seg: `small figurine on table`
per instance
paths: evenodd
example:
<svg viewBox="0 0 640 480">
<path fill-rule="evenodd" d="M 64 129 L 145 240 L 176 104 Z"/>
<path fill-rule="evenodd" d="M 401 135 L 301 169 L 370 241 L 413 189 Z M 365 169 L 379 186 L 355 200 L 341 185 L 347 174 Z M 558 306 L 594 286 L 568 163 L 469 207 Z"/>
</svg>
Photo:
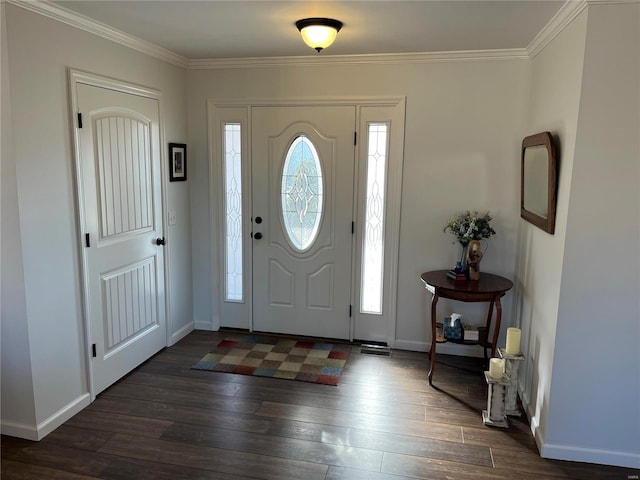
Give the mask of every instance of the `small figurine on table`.
<svg viewBox="0 0 640 480">
<path fill-rule="evenodd" d="M 468 246 L 467 260 L 468 268 L 468 274 L 469 280 L 479 280 L 480 276 L 480 271 L 479 267 L 481 259 L 483 255 L 480 242 L 477 240 L 472 240 Z"/>
</svg>

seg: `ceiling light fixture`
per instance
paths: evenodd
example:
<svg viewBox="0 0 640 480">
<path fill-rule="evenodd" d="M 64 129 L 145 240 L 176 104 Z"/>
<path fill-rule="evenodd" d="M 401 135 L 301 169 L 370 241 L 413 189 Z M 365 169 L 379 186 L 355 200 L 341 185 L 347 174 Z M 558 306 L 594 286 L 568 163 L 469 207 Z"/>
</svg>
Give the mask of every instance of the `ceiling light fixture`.
<svg viewBox="0 0 640 480">
<path fill-rule="evenodd" d="M 300 32 L 305 43 L 312 48 L 319 52 L 333 43 L 338 33 L 343 25 L 343 23 L 335 19 L 323 18 L 307 18 L 296 21 L 296 26 Z"/>
</svg>

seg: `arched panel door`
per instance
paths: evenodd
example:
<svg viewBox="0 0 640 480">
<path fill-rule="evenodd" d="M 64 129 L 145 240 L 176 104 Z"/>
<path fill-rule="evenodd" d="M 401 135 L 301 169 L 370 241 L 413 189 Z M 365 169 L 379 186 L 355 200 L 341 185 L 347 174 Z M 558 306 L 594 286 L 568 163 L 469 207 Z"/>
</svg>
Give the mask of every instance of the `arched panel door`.
<svg viewBox="0 0 640 480">
<path fill-rule="evenodd" d="M 74 91 L 83 125 L 75 129 L 78 143 L 77 161 L 79 176 L 79 197 L 83 235 L 84 294 L 86 301 L 92 395 L 96 395 L 164 347 L 167 339 L 165 310 L 164 269 L 165 264 L 160 162 L 159 100 L 87 84 L 74 82 Z"/>
</svg>

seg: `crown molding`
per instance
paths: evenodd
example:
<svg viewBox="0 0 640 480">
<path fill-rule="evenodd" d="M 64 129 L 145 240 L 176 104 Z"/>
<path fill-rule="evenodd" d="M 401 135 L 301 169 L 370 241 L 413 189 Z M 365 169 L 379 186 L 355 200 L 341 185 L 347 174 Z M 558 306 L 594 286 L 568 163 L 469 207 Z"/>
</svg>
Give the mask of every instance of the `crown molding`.
<svg viewBox="0 0 640 480">
<path fill-rule="evenodd" d="M 189 59 L 157 45 L 133 36 L 90 18 L 45 0 L 0 0 L 4 3 L 8 3 L 88 32 L 182 68 L 193 70 L 268 67 L 301 66 L 407 64 L 433 63 L 463 61 L 523 60 L 534 58 L 548 44 L 589 5 L 604 5 L 638 3 L 640 0 L 568 0 L 529 44 L 526 48 L 413 53 L 395 54 L 335 55 L 278 57 L 202 59 Z"/>
<path fill-rule="evenodd" d="M 585 9 L 590 2 L 586 0 L 568 0 L 543 28 L 529 44 L 526 49 L 530 58 L 534 58 L 547 45 L 569 24 Z"/>
<path fill-rule="evenodd" d="M 640 3 L 640 0 L 568 0 L 528 45 L 526 49 L 530 58 L 534 58 L 548 44 L 569 24 L 583 11 L 589 6 L 627 4 L 635 4 Z"/>
<path fill-rule="evenodd" d="M 411 64 L 466 61 L 508 60 L 529 58 L 527 51 L 523 48 L 516 49 L 462 51 L 392 54 L 346 55 L 309 56 L 235 58 L 211 59 L 197 59 L 189 60 L 188 65 L 189 70 L 269 67 L 298 66 L 360 65 L 367 64 L 373 65 L 380 64 Z"/>
<path fill-rule="evenodd" d="M 188 59 L 171 51 L 118 30 L 112 27 L 58 5 L 42 0 L 6 0 L 7 3 L 61 22 L 130 48 L 182 68 L 188 68 Z"/>
</svg>

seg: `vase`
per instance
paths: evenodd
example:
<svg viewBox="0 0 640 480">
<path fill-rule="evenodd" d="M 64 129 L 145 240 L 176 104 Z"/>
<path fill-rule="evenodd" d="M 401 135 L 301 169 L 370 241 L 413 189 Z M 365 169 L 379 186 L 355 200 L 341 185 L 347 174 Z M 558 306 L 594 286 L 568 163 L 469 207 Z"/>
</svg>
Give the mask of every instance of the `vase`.
<svg viewBox="0 0 640 480">
<path fill-rule="evenodd" d="M 480 262 L 482 258 L 483 254 L 480 241 L 476 240 L 472 240 L 466 247 L 467 273 L 467 278 L 470 280 L 480 280 Z"/>
<path fill-rule="evenodd" d="M 454 269 L 456 273 L 465 273 L 466 275 L 467 269 L 467 255 L 468 243 L 464 243 L 460 242 L 462 249 L 460 259 L 455 265 Z"/>
</svg>

